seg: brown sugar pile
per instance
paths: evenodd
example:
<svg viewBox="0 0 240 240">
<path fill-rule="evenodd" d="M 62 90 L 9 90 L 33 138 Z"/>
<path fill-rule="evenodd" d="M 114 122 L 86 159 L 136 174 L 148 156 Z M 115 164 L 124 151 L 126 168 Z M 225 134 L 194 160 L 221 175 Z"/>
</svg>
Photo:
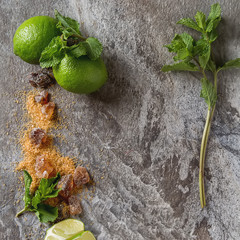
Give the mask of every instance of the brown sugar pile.
<svg viewBox="0 0 240 240">
<path fill-rule="evenodd" d="M 17 167 L 17 170 L 27 170 L 31 176 L 33 181 L 32 180 L 31 190 L 35 191 L 39 184 L 41 179 L 36 174 L 36 159 L 40 156 L 44 156 L 47 160 L 54 168 L 55 172 L 59 172 L 62 176 L 70 174 L 74 175 L 75 167 L 74 163 L 72 158 L 67 157 L 63 157 L 56 149 L 53 145 L 52 137 L 48 135 L 49 130 L 53 127 L 54 122 L 53 120 L 53 116 L 47 115 L 43 113 L 43 106 L 39 103 L 36 102 L 34 92 L 30 92 L 27 98 L 26 104 L 27 112 L 31 120 L 27 124 L 27 128 L 24 132 L 23 136 L 20 141 L 22 147 L 23 155 L 23 161 L 21 161 Z M 42 129 L 46 132 L 47 136 L 46 142 L 37 148 L 33 145 L 29 136 L 33 128 L 38 128 Z"/>
</svg>

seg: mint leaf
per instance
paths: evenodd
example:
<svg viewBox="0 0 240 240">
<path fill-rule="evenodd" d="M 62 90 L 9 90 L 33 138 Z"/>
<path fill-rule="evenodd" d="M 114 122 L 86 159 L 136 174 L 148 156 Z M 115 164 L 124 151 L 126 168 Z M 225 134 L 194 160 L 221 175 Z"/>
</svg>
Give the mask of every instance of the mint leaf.
<svg viewBox="0 0 240 240">
<path fill-rule="evenodd" d="M 215 65 L 214 61 L 210 60 L 212 59 L 210 58 L 207 64 L 206 69 L 211 71 L 214 72 L 216 71 L 216 63 Z"/>
<path fill-rule="evenodd" d="M 102 44 L 101 44 L 98 39 L 91 37 L 90 37 L 86 39 L 86 46 L 85 44 L 87 51 L 87 55 L 91 60 L 95 60 L 99 58 L 102 52 L 103 46 L 102 48 Z"/>
<path fill-rule="evenodd" d="M 208 17 L 208 20 L 214 20 L 220 17 L 221 15 L 221 7 L 219 3 L 218 3 L 211 5 L 211 10 Z"/>
<path fill-rule="evenodd" d="M 54 198 L 58 196 L 58 193 L 62 190 L 60 189 L 53 189 L 55 190 L 51 190 L 53 191 L 47 195 L 46 198 Z"/>
<path fill-rule="evenodd" d="M 195 46 L 194 47 L 194 56 L 198 55 L 202 56 L 207 54 L 210 49 L 210 46 L 207 40 L 203 39 L 201 39 L 197 41 Z"/>
<path fill-rule="evenodd" d="M 217 92 L 213 85 L 208 79 L 204 78 L 202 80 L 201 78 L 202 88 L 201 92 L 200 97 L 204 98 L 209 108 L 209 109 L 214 106 L 217 100 Z"/>
<path fill-rule="evenodd" d="M 191 51 L 193 47 L 193 40 L 192 36 L 186 33 L 181 34 L 179 35 L 184 43 L 188 50 Z"/>
<path fill-rule="evenodd" d="M 25 192 L 24 199 L 23 199 L 25 203 L 25 208 L 29 206 L 31 204 L 32 198 L 30 192 L 30 188 L 32 181 L 32 179 L 29 173 L 25 170 L 23 170 L 24 174 L 25 190 Z"/>
<path fill-rule="evenodd" d="M 41 203 L 42 199 L 42 198 L 40 193 L 37 189 L 34 196 L 32 199 L 32 205 L 36 210 L 38 208 L 38 204 Z"/>
<path fill-rule="evenodd" d="M 77 58 L 81 57 L 79 56 L 87 55 L 87 51 L 84 45 L 83 44 L 79 44 L 78 46 L 70 51 L 70 54 Z"/>
<path fill-rule="evenodd" d="M 66 39 L 71 36 L 76 35 L 81 35 L 81 33 L 79 29 L 80 28 L 80 24 L 75 20 L 68 17 L 66 17 L 62 15 L 56 10 L 55 11 L 55 16 L 58 21 L 57 28 L 58 28 L 62 31 L 64 38 L 65 39 Z"/>
<path fill-rule="evenodd" d="M 79 43 L 76 45 L 75 45 L 68 47 L 64 47 L 64 50 L 66 50 L 66 54 L 67 53 L 77 58 L 81 57 L 79 56 L 87 55 L 87 51 L 85 42 L 81 42 Z"/>
<path fill-rule="evenodd" d="M 199 59 L 200 66 L 204 69 L 205 69 L 207 65 L 210 58 L 210 55 L 211 51 L 210 46 L 208 50 L 206 54 L 205 52 L 205 54 L 201 56 L 200 54 Z"/>
<path fill-rule="evenodd" d="M 201 28 L 203 31 L 205 27 L 205 18 L 206 18 L 204 13 L 199 11 L 198 11 L 195 16 L 196 21 L 200 29 Z"/>
<path fill-rule="evenodd" d="M 240 68 L 240 58 L 236 58 L 238 59 L 231 60 L 225 63 L 222 67 L 218 69 L 218 71 L 223 70 L 225 70 L 235 68 Z"/>
<path fill-rule="evenodd" d="M 53 38 L 49 44 L 43 51 L 41 54 L 40 62 L 40 66 L 43 68 L 46 68 L 55 66 L 59 64 L 64 57 L 65 55 L 63 51 L 62 52 L 62 47 L 66 45 L 66 42 L 61 40 L 60 36 L 56 36 L 58 37 Z"/>
<path fill-rule="evenodd" d="M 161 70 L 161 71 L 165 72 L 172 71 L 197 71 L 199 70 L 197 66 L 192 63 L 188 62 L 181 62 L 171 65 L 164 65 Z"/>
<path fill-rule="evenodd" d="M 214 29 L 208 34 L 209 40 L 210 43 L 214 42 L 217 38 L 218 37 L 218 33 L 217 33 L 216 29 Z"/>
<path fill-rule="evenodd" d="M 35 193 L 34 197 L 32 199 L 32 206 L 37 210 L 40 203 L 48 199 L 49 198 L 57 197 L 58 196 L 58 192 L 62 189 L 55 189 L 56 186 L 60 178 L 60 174 L 58 173 L 56 177 L 51 178 L 47 179 L 43 178 L 41 179 L 40 184 L 38 188 Z"/>
<path fill-rule="evenodd" d="M 51 222 L 55 221 L 58 215 L 58 209 L 57 207 L 53 207 L 42 203 L 38 205 L 38 208 L 36 212 L 35 213 L 39 219 L 41 223 L 42 222 L 47 223 L 47 222 Z"/>
<path fill-rule="evenodd" d="M 175 35 L 171 43 L 172 44 L 166 45 L 163 47 L 167 47 L 169 51 L 170 52 L 174 52 L 176 53 L 181 49 L 185 47 L 185 45 L 183 41 L 181 36 L 179 34 L 175 34 Z"/>
<path fill-rule="evenodd" d="M 37 191 L 39 191 L 42 197 L 42 199 L 46 200 L 48 198 L 53 196 L 51 195 L 55 195 L 56 193 L 54 189 L 56 186 L 60 178 L 61 178 L 59 173 L 58 172 L 56 177 L 53 177 L 48 179 L 42 178 L 40 182 L 40 184 Z"/>
<path fill-rule="evenodd" d="M 219 4 L 218 3 L 211 5 L 211 10 L 208 17 L 207 23 L 206 32 L 210 32 L 215 29 L 216 29 L 216 28 L 221 20 L 221 8 Z"/>
<path fill-rule="evenodd" d="M 198 31 L 201 32 L 202 32 L 201 28 L 199 27 L 195 21 L 190 18 L 184 18 L 180 20 L 176 23 L 179 24 L 181 24 L 188 27 Z"/>
<path fill-rule="evenodd" d="M 214 28 L 215 30 L 221 20 L 221 18 L 217 18 L 219 19 L 209 20 L 211 21 L 207 22 L 206 32 L 210 32 L 214 30 Z"/>
<path fill-rule="evenodd" d="M 182 48 L 184 49 L 180 49 L 177 54 L 178 55 L 172 58 L 176 61 L 180 60 L 184 60 L 189 57 L 191 56 L 191 54 L 188 50 L 187 48 Z"/>
</svg>

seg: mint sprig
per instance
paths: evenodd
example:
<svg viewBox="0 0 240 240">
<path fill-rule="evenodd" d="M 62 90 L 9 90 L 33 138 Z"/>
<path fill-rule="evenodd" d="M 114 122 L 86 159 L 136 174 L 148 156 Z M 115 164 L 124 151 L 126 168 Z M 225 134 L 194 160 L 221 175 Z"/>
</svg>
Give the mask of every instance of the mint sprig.
<svg viewBox="0 0 240 240">
<path fill-rule="evenodd" d="M 38 189 L 36 190 L 34 195 L 30 195 L 30 186 L 32 182 L 32 179 L 29 173 L 25 170 L 24 171 L 25 193 L 24 197 L 25 207 L 25 208 L 16 214 L 16 217 L 20 216 L 23 213 L 27 211 L 34 212 L 41 222 L 54 222 L 58 215 L 58 211 L 57 207 L 53 207 L 49 205 L 42 203 L 45 201 L 50 198 L 52 198 L 57 197 L 59 192 L 62 189 L 56 189 L 56 186 L 60 178 L 60 174 L 58 172 L 57 176 L 52 178 L 46 179 L 45 178 L 41 179 Z"/>
<path fill-rule="evenodd" d="M 43 51 L 41 55 L 40 62 L 40 66 L 43 68 L 53 67 L 59 64 L 66 54 L 70 55 L 76 58 L 78 58 L 85 55 L 89 57 L 89 59 L 94 61 L 100 57 L 103 49 L 101 42 L 97 39 L 92 37 L 85 38 L 82 34 L 79 29 L 80 25 L 77 21 L 68 17 L 63 16 L 55 9 L 55 17 L 58 21 L 57 26 L 62 33 L 61 38 L 60 36 L 53 38 L 49 44 Z M 68 46 L 68 39 L 72 39 L 76 42 L 73 46 Z"/>
<path fill-rule="evenodd" d="M 171 65 L 164 65 L 161 70 L 164 72 L 173 71 L 198 71 L 204 76 L 201 80 L 202 89 L 200 95 L 205 101 L 208 106 L 208 110 L 207 117 L 202 139 L 200 154 L 199 177 L 200 200 L 202 209 L 206 204 L 204 186 L 204 164 L 208 139 L 217 100 L 217 75 L 220 71 L 235 68 L 240 68 L 240 58 L 226 62 L 223 66 L 218 66 L 214 60 L 212 49 L 212 43 L 218 38 L 217 27 L 221 20 L 221 6 L 217 3 L 211 6 L 210 12 L 207 18 L 203 12 L 198 11 L 195 16 L 195 19 L 188 18 L 184 18 L 178 21 L 177 24 L 181 24 L 197 31 L 201 34 L 200 39 L 196 40 L 190 35 L 185 33 L 181 34 L 176 34 L 171 43 L 171 44 L 165 46 L 171 52 L 175 53 L 173 59 L 175 63 Z M 206 71 L 210 71 L 212 74 L 212 78 L 207 78 Z"/>
</svg>

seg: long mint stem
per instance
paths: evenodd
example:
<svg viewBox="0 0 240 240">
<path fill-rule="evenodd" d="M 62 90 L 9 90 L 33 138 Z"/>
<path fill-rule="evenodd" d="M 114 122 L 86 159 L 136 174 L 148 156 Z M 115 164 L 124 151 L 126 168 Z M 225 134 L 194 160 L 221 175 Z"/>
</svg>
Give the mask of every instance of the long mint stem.
<svg viewBox="0 0 240 240">
<path fill-rule="evenodd" d="M 211 123 L 214 115 L 215 107 L 215 103 L 213 107 L 208 109 L 207 117 L 203 134 L 200 153 L 199 173 L 199 182 L 200 200 L 201 206 L 203 209 L 205 205 L 206 206 L 205 192 L 204 187 L 204 161 L 205 163 L 207 144 L 211 127 Z M 214 72 L 214 87 L 217 93 L 217 72 Z"/>
<path fill-rule="evenodd" d="M 205 155 L 207 144 L 207 139 L 208 141 L 207 135 L 209 134 L 207 134 L 210 122 L 210 120 L 211 110 L 208 110 L 206 124 L 205 122 L 205 126 L 202 139 L 200 154 L 199 177 L 199 183 L 200 199 L 201 207 L 203 208 L 206 204 L 205 196 L 204 185 L 204 165 Z"/>
</svg>

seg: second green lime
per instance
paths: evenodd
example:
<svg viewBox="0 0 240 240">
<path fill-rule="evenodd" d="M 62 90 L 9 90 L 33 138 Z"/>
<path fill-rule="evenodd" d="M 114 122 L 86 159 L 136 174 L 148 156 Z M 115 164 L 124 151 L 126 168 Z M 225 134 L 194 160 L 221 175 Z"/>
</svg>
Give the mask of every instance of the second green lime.
<svg viewBox="0 0 240 240">
<path fill-rule="evenodd" d="M 62 60 L 60 64 L 54 67 L 53 68 L 54 77 L 60 86 L 69 91 L 74 93 L 87 94 L 94 92 L 98 89 L 106 82 L 107 78 L 107 71 L 104 63 L 101 58 L 94 61 L 89 59 L 87 56 L 83 56 L 78 59 L 74 57 L 66 55 Z"/>
</svg>

